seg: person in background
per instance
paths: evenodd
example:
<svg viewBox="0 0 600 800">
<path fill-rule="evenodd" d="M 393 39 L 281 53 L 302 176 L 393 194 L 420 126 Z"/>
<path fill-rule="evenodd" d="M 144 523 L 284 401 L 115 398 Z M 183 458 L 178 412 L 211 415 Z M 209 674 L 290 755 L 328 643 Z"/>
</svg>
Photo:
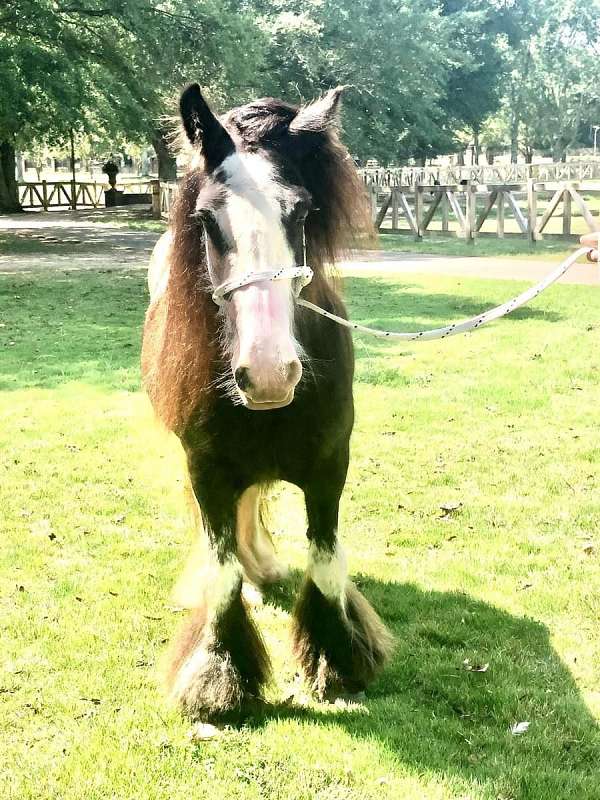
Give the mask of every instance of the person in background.
<svg viewBox="0 0 600 800">
<path fill-rule="evenodd" d="M 582 245 L 590 246 L 596 248 L 590 253 L 588 253 L 588 261 L 598 262 L 600 237 L 600 232 L 596 232 L 587 234 L 581 237 L 580 241 Z"/>
</svg>

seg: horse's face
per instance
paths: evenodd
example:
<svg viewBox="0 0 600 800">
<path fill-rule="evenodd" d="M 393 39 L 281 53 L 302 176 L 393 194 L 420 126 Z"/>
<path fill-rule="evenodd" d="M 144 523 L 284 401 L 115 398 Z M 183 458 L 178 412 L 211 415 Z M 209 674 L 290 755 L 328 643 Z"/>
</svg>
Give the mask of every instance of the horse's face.
<svg viewBox="0 0 600 800">
<path fill-rule="evenodd" d="M 260 147 L 244 148 L 240 142 L 235 143 L 229 133 L 210 111 L 197 86 L 193 84 L 181 97 L 181 111 L 185 129 L 192 143 L 201 143 L 205 163 L 206 179 L 196 201 L 195 215 L 204 226 L 208 258 L 209 275 L 213 286 L 256 272 L 292 267 L 303 262 L 303 225 L 311 206 L 310 194 L 288 177 L 284 180 L 267 150 Z M 235 397 L 251 410 L 266 410 L 284 407 L 293 401 L 295 388 L 301 377 L 300 348 L 294 337 L 294 295 L 291 279 L 253 282 L 233 291 L 222 306 L 225 319 L 223 330 L 224 345 L 230 355 Z"/>
<path fill-rule="evenodd" d="M 302 228 L 311 199 L 300 187 L 286 186 L 281 183 L 271 162 L 259 152 L 245 153 L 237 151 L 226 157 L 198 197 L 196 211 L 206 231 L 211 281 L 215 286 L 251 273 L 295 266 L 302 261 Z M 295 387 L 301 378 L 302 370 L 293 328 L 293 294 L 290 280 L 253 282 L 231 293 L 222 307 L 228 323 L 224 327 L 225 345 L 231 356 L 231 368 L 235 381 L 235 390 L 245 405 L 252 410 L 265 410 L 287 405 L 293 400 Z"/>
</svg>

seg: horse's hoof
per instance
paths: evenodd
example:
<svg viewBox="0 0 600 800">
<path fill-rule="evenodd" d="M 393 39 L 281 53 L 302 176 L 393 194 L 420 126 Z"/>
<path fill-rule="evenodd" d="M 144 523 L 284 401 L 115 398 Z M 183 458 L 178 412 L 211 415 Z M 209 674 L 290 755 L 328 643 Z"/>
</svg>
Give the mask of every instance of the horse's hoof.
<svg viewBox="0 0 600 800">
<path fill-rule="evenodd" d="M 224 734 L 223 730 L 209 723 L 198 722 L 191 728 L 188 734 L 190 740 L 194 742 L 199 741 L 203 741 L 220 737 Z"/>
</svg>

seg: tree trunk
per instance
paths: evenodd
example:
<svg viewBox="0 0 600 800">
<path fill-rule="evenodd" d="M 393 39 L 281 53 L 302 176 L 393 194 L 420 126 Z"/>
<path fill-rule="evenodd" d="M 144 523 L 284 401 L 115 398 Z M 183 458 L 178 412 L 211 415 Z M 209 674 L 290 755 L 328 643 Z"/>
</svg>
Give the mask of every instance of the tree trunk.
<svg viewBox="0 0 600 800">
<path fill-rule="evenodd" d="M 511 163 L 516 164 L 518 161 L 518 155 L 519 149 L 518 145 L 520 121 L 516 113 L 513 113 L 511 120 Z"/>
<path fill-rule="evenodd" d="M 10 142 L 4 141 L 0 141 L 0 213 L 14 213 L 22 210 L 19 203 L 17 182 L 15 176 L 16 169 L 15 152 L 14 145 Z"/>
<path fill-rule="evenodd" d="M 566 162 L 566 147 L 563 140 L 558 137 L 553 143 L 552 154 L 553 162 Z"/>
<path fill-rule="evenodd" d="M 166 138 L 165 131 L 159 129 L 154 132 L 152 143 L 157 156 L 158 164 L 158 174 L 159 180 L 174 182 L 177 180 L 176 161 L 170 149 Z"/>
<path fill-rule="evenodd" d="M 474 132 L 473 149 L 473 159 L 475 165 L 479 165 L 480 159 L 480 147 L 479 130 L 474 128 L 473 134 Z"/>
<path fill-rule="evenodd" d="M 514 82 L 511 82 L 510 95 L 511 102 L 510 125 L 511 149 L 511 163 L 516 164 L 518 161 L 518 155 L 519 149 L 518 145 L 520 124 L 520 118 L 517 109 L 517 100 Z"/>
</svg>

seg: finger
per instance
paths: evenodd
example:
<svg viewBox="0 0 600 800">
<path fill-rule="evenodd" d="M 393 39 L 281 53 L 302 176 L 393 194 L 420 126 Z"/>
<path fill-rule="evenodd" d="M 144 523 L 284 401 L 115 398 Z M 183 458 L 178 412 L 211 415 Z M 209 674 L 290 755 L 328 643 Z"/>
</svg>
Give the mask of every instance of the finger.
<svg viewBox="0 0 600 800">
<path fill-rule="evenodd" d="M 583 235 L 580 239 L 581 244 L 591 246 L 595 246 L 597 247 L 600 243 L 600 232 L 594 232 Z"/>
</svg>

